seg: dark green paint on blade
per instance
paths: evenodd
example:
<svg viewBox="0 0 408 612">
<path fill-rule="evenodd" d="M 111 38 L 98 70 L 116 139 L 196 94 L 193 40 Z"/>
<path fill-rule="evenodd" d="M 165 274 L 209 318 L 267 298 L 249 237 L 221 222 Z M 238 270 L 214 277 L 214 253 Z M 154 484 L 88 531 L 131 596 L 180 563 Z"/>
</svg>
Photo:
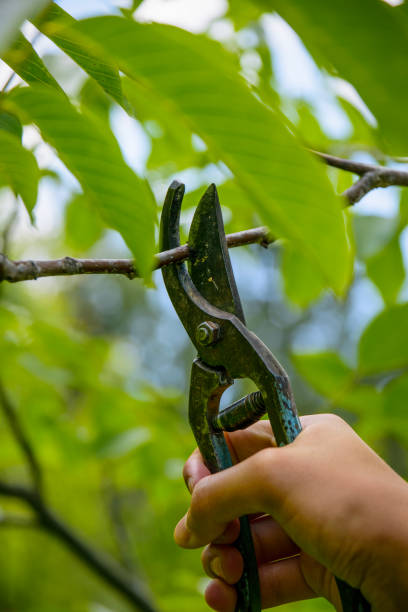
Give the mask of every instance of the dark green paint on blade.
<svg viewBox="0 0 408 612">
<path fill-rule="evenodd" d="M 189 272 L 194 284 L 203 297 L 209 302 L 220 309 L 234 314 L 244 323 L 244 315 L 232 268 L 226 241 L 221 209 L 215 184 L 211 184 L 200 200 L 194 215 L 190 230 L 188 242 L 190 250 Z"/>
</svg>

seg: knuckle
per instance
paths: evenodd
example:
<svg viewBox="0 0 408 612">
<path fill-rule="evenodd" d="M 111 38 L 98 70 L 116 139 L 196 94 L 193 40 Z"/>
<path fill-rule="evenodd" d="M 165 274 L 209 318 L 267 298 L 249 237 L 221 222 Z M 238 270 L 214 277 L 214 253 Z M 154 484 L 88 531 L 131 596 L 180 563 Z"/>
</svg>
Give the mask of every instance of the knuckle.
<svg viewBox="0 0 408 612">
<path fill-rule="evenodd" d="M 204 477 L 196 483 L 192 496 L 191 503 L 191 516 L 194 524 L 194 518 L 198 523 L 202 518 L 203 516 L 211 512 L 211 503 L 210 486 L 209 477 Z"/>
</svg>

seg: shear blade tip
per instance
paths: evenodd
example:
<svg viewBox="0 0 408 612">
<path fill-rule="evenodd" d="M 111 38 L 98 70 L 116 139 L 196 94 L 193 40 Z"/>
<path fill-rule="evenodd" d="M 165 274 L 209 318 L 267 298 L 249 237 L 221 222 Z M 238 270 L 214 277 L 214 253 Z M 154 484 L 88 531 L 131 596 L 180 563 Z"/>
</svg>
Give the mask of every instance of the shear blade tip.
<svg viewBox="0 0 408 612">
<path fill-rule="evenodd" d="M 171 184 L 170 183 L 169 191 L 179 191 L 177 190 L 183 191 L 184 194 L 185 187 L 184 183 L 182 183 L 176 180 L 173 180 Z"/>
</svg>

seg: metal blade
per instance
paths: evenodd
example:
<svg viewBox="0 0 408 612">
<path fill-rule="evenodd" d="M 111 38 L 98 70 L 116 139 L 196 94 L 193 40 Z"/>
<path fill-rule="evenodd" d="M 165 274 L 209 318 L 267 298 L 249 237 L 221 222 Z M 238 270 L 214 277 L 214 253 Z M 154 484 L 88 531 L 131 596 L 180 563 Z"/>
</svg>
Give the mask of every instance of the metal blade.
<svg viewBox="0 0 408 612">
<path fill-rule="evenodd" d="M 221 209 L 215 184 L 211 184 L 202 197 L 196 209 L 190 229 L 188 242 L 190 250 L 189 272 L 195 286 L 204 298 L 210 303 L 224 311 L 234 314 L 245 324 L 245 319 L 232 268 L 226 241 Z"/>
</svg>

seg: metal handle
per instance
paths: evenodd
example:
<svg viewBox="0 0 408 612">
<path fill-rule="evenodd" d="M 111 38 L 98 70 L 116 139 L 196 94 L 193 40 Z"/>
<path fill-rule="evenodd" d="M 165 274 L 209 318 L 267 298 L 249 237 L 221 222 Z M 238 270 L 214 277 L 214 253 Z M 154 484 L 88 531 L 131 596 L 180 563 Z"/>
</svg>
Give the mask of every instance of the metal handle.
<svg viewBox="0 0 408 612">
<path fill-rule="evenodd" d="M 209 470 L 214 473 L 232 466 L 232 461 L 228 447 L 225 440 L 223 431 L 213 426 L 213 419 L 218 413 L 220 398 L 225 389 L 232 385 L 232 380 L 228 379 L 223 368 L 211 368 L 198 359 L 193 362 L 191 377 L 189 405 L 189 420 L 203 459 Z M 237 592 L 237 601 L 236 612 L 261 612 L 261 603 L 259 581 L 257 565 L 248 517 L 240 517 L 240 534 L 235 544 L 244 559 L 244 568 L 242 576 L 236 586 Z"/>
<path fill-rule="evenodd" d="M 273 429 L 277 444 L 281 446 L 292 442 L 301 431 L 301 426 L 294 405 L 287 377 L 267 377 L 259 382 L 263 392 L 269 401 L 265 403 L 261 392 L 255 392 L 219 412 L 219 406 L 221 395 L 232 383 L 222 368 L 212 368 L 197 358 L 192 367 L 189 406 L 190 423 L 204 461 L 211 472 L 217 472 L 232 466 L 232 461 L 224 436 L 224 430 L 232 431 L 246 427 L 267 412 Z M 240 534 L 235 544 L 241 553 L 244 561 L 244 568 L 242 576 L 236 586 L 238 596 L 236 612 L 261 612 L 261 600 L 257 565 L 248 517 L 240 517 Z M 344 612 L 370 612 L 371 607 L 359 590 L 353 588 L 341 580 L 336 578 Z"/>
</svg>

